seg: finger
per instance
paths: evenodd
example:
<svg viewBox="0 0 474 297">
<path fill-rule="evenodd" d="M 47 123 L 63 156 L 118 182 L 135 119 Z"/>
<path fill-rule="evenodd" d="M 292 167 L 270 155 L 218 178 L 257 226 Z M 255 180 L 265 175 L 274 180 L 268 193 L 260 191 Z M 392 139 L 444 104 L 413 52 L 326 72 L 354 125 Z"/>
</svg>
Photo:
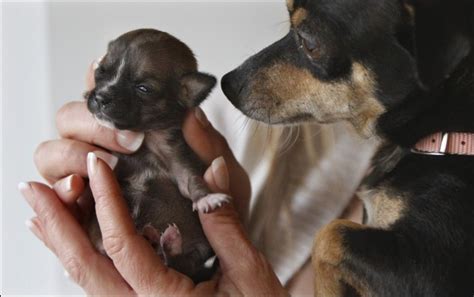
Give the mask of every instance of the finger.
<svg viewBox="0 0 474 297">
<path fill-rule="evenodd" d="M 36 150 L 34 158 L 36 166 L 41 175 L 50 183 L 54 183 L 63 178 L 72 174 L 77 174 L 83 177 L 87 177 L 87 171 L 86 160 L 88 152 L 95 152 L 99 157 L 107 162 L 112 168 L 116 166 L 118 158 L 106 152 L 95 146 L 90 145 L 86 143 L 74 140 L 62 139 L 64 140 L 54 140 L 41 143 Z"/>
<path fill-rule="evenodd" d="M 133 293 L 107 259 L 96 252 L 84 231 L 60 201 L 53 190 L 46 186 L 38 183 L 20 183 L 19 188 L 26 200 L 36 213 L 42 226 L 42 231 L 46 236 L 54 251 L 73 280 L 86 290 L 89 294 L 116 294 Z"/>
<path fill-rule="evenodd" d="M 86 75 L 86 87 L 87 91 L 89 91 L 95 88 L 95 80 L 94 73 L 97 68 L 98 68 L 99 62 L 100 61 L 96 60 L 94 61 L 89 66 Z"/>
<path fill-rule="evenodd" d="M 204 232 L 210 244 L 218 257 L 220 266 L 224 275 L 235 282 L 244 296 L 249 294 L 257 296 L 287 296 L 287 295 L 275 274 L 271 266 L 257 249 L 252 245 L 239 220 L 238 214 L 231 204 L 229 204 L 211 213 L 207 214 L 199 213 Z"/>
<path fill-rule="evenodd" d="M 78 204 L 77 201 L 83 192 L 85 187 L 84 181 L 82 177 L 78 175 L 73 174 L 54 183 L 53 189 L 58 197 L 68 209 L 75 218 L 79 221 L 83 220 L 83 215 L 81 209 Z"/>
<path fill-rule="evenodd" d="M 205 175 L 205 179 L 208 178 L 212 183 L 212 190 L 216 192 L 223 192 L 225 193 L 229 191 L 230 184 L 229 183 L 229 173 L 226 160 L 221 156 L 212 161 L 210 168 L 206 171 Z"/>
<path fill-rule="evenodd" d="M 230 267 L 225 261 L 233 253 L 228 253 L 228 248 L 227 243 L 231 243 L 235 241 L 231 240 L 223 240 L 213 236 L 218 227 L 217 231 L 221 230 L 220 226 L 216 226 L 216 219 L 222 218 L 226 220 L 227 224 L 231 227 L 233 232 L 227 234 L 226 236 L 236 235 L 237 239 L 234 243 L 244 243 L 244 249 L 237 248 L 240 251 L 244 251 L 244 253 L 248 253 L 251 247 L 243 229 L 244 228 L 240 228 L 241 224 L 239 219 L 235 217 L 236 212 L 234 208 L 230 206 L 226 206 L 222 210 L 218 209 L 216 212 L 221 213 L 221 215 L 217 215 L 205 216 L 200 213 L 200 218 L 205 232 L 211 245 L 212 245 L 219 259 L 222 257 L 224 262 L 220 264 L 223 268 L 227 265 Z M 224 182 L 217 182 L 217 180 L 223 180 L 228 179 L 228 171 L 226 163 L 222 157 L 220 157 L 212 162 L 212 164 L 205 174 L 204 179 L 211 190 L 218 192 L 229 192 L 228 183 Z M 218 183 L 222 184 L 219 187 Z"/>
<path fill-rule="evenodd" d="M 193 112 L 189 112 L 183 125 L 183 133 L 187 142 L 193 150 L 208 166 L 217 158 L 221 156 L 225 159 L 229 172 L 230 194 L 234 199 L 248 201 L 251 190 L 250 183 L 248 176 L 243 168 L 238 162 L 229 147 L 224 137 L 218 131 L 213 128 L 200 108 L 196 108 Z"/>
<path fill-rule="evenodd" d="M 26 221 L 25 223 L 26 225 L 39 240 L 43 242 L 44 245 L 56 255 L 56 250 L 55 252 L 54 246 L 52 246 L 48 237 L 47 232 L 44 231 L 44 228 L 41 223 L 38 217 L 34 217 L 31 219 Z"/>
<path fill-rule="evenodd" d="M 58 196 L 64 204 L 68 207 L 76 205 L 77 200 L 83 192 L 85 188 L 85 184 L 83 179 L 80 175 L 72 174 L 67 177 L 60 180 L 53 184 L 53 188 Z"/>
<path fill-rule="evenodd" d="M 222 268 L 231 267 L 226 263 L 226 259 L 233 254 L 227 249 L 234 243 L 244 243 L 243 249 L 237 248 L 239 251 L 243 251 L 244 254 L 248 253 L 252 250 L 252 246 L 248 240 L 238 218 L 235 210 L 232 206 L 227 206 L 220 210 L 215 211 L 221 214 L 217 215 L 211 215 L 207 216 L 200 214 L 200 218 L 205 232 L 219 259 L 222 257 L 224 262 L 221 264 Z M 206 172 L 204 178 L 211 190 L 227 192 L 229 187 L 218 186 L 218 182 L 216 180 L 228 178 L 228 172 L 226 164 L 222 157 L 213 161 L 211 167 Z M 216 221 L 218 219 L 223 219 L 226 224 L 230 227 L 232 232 L 227 234 L 226 237 L 235 235 L 237 240 L 224 240 L 214 237 L 214 232 L 223 232 L 221 227 L 217 226 Z M 227 243 L 233 243 L 228 246 Z M 237 255 L 236 258 L 240 258 Z"/>
<path fill-rule="evenodd" d="M 183 133 L 187 142 L 200 158 L 202 160 L 209 166 L 216 157 L 223 156 L 227 159 L 234 161 L 236 161 L 224 137 L 219 132 L 214 129 L 201 108 L 198 107 L 188 113 L 183 124 Z"/>
<path fill-rule="evenodd" d="M 137 293 L 142 294 L 150 294 L 154 292 L 159 288 L 162 288 L 171 282 L 176 282 L 178 274 L 167 268 L 161 261 L 152 248 L 145 239 L 136 232 L 134 224 L 130 216 L 126 203 L 121 194 L 120 188 L 111 170 L 105 163 L 101 161 L 91 152 L 88 156 L 88 166 L 90 182 L 90 186 L 96 203 L 96 211 L 103 239 L 104 248 L 109 256 L 112 260 L 120 273 Z"/>
<path fill-rule="evenodd" d="M 206 171 L 204 175 L 204 179 L 206 183 L 210 190 L 214 192 L 225 193 L 229 194 L 229 173 L 226 161 L 223 157 L 219 157 L 212 162 L 210 167 Z M 240 219 L 244 224 L 247 223 L 248 217 L 248 200 L 244 199 L 233 199 L 232 202 L 235 206 L 240 216 Z"/>
<path fill-rule="evenodd" d="M 223 274 L 228 276 L 231 279 L 236 279 L 240 280 L 245 292 L 259 293 L 251 288 L 255 280 L 264 277 L 271 283 L 275 284 L 274 288 L 282 288 L 271 267 L 268 263 L 258 251 L 250 242 L 236 211 L 230 203 L 210 214 L 199 213 L 200 218 L 205 234 L 219 259 Z M 212 190 L 226 192 L 228 184 L 228 172 L 225 160 L 221 157 L 212 162 L 211 166 L 206 172 L 204 179 Z M 281 292 L 274 292 L 277 294 Z"/>
<path fill-rule="evenodd" d="M 36 218 L 38 217 L 34 217 L 30 219 L 25 221 L 25 224 L 32 233 L 41 241 L 46 244 L 45 236 L 43 234 L 39 226 L 39 220 Z"/>
<path fill-rule="evenodd" d="M 200 218 L 205 234 L 208 239 L 218 258 L 223 274 L 226 274 L 230 271 L 237 270 L 240 272 L 249 272 L 245 269 L 251 270 L 252 263 L 256 262 L 258 252 L 252 245 L 246 234 L 235 209 L 230 203 L 220 208 L 209 214 L 203 214 L 199 213 Z"/>
<path fill-rule="evenodd" d="M 109 150 L 124 153 L 131 153 L 136 151 L 141 145 L 144 139 L 144 133 L 133 132 L 129 131 L 112 129 L 100 124 L 93 116 L 86 106 L 86 102 L 70 102 L 65 105 L 57 112 L 56 123 L 59 133 L 63 138 L 67 138 L 85 142 L 102 147 Z"/>
</svg>

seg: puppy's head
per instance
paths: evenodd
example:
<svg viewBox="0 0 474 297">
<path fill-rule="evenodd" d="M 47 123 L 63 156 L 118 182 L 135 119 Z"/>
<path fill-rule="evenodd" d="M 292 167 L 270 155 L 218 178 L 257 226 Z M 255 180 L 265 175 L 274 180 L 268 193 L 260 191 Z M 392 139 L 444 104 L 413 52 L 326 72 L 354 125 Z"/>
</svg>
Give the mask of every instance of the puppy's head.
<svg viewBox="0 0 474 297">
<path fill-rule="evenodd" d="M 404 4 L 397 0 L 287 0 L 291 23 L 291 30 L 285 37 L 250 58 L 240 67 L 224 76 L 221 84 L 226 95 L 234 105 L 249 117 L 272 124 L 291 124 L 303 121 L 314 121 L 325 123 L 348 119 L 363 134 L 369 134 L 376 118 L 387 109 L 398 104 L 417 83 L 415 62 L 409 51 L 400 44 L 399 34 L 405 26 L 407 15 Z M 410 38 L 403 38 L 405 43 Z"/>
<path fill-rule="evenodd" d="M 197 71 L 197 63 L 191 50 L 183 43 L 169 34 L 151 29 L 141 29 L 126 33 L 110 43 L 107 52 L 95 72 L 96 88 L 86 94 L 89 110 L 99 119 L 119 129 L 142 131 L 171 127 L 179 124 L 186 109 L 199 105 L 208 95 L 216 83 L 216 79 L 212 76 Z"/>
</svg>

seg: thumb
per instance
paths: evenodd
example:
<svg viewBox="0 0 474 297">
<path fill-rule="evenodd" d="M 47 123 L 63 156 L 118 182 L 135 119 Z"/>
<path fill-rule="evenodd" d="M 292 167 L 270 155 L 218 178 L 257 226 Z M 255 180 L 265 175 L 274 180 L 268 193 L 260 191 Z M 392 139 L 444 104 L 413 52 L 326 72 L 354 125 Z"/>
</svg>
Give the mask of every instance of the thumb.
<svg viewBox="0 0 474 297">
<path fill-rule="evenodd" d="M 252 263 L 243 263 L 247 260 L 253 263 L 252 259 L 259 254 L 255 247 L 251 243 L 240 220 L 237 212 L 232 204 L 227 204 L 222 207 L 212 212 L 206 214 L 199 212 L 201 223 L 205 234 L 209 242 L 219 259 L 223 274 L 234 268 L 240 267 L 246 270 L 247 266 L 252 266 Z"/>
<path fill-rule="evenodd" d="M 94 78 L 95 71 L 99 66 L 104 57 L 104 56 L 101 57 L 95 60 L 89 65 L 86 75 L 86 90 L 89 91 L 95 88 L 95 76 Z"/>
<path fill-rule="evenodd" d="M 231 203 L 208 214 L 199 213 L 204 232 L 210 244 L 214 250 L 219 260 L 220 267 L 223 275 L 227 278 L 241 291 L 243 296 L 288 296 L 269 263 L 265 258 L 251 243 L 241 223 L 237 212 Z"/>
<path fill-rule="evenodd" d="M 250 266 L 253 264 L 247 263 L 243 263 L 241 259 L 251 259 L 259 254 L 255 247 L 251 243 L 245 230 L 238 212 L 234 206 L 235 199 L 230 203 L 225 205 L 210 213 L 206 214 L 199 212 L 201 223 L 206 236 L 220 261 L 221 267 L 224 273 L 228 268 L 233 268 L 244 265 Z M 223 158 L 219 158 L 214 161 L 209 169 L 205 173 L 204 178 L 211 191 L 229 193 L 229 175 L 227 167 Z M 219 162 L 221 166 L 216 165 Z"/>
<path fill-rule="evenodd" d="M 99 61 L 95 60 L 89 66 L 87 70 L 86 77 L 85 82 L 86 80 L 86 90 L 89 91 L 93 90 L 95 87 L 95 80 L 94 73 L 98 66 L 98 62 Z"/>
</svg>

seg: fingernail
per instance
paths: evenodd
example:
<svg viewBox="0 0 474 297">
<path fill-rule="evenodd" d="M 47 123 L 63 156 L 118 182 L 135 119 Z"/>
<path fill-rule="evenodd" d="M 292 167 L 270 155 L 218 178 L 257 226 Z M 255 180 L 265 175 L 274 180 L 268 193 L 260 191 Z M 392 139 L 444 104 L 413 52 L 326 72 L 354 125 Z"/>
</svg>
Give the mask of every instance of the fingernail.
<svg viewBox="0 0 474 297">
<path fill-rule="evenodd" d="M 39 240 L 44 241 L 43 238 L 42 234 L 38 227 L 33 223 L 33 219 L 30 219 L 25 221 L 25 224 L 27 227 Z"/>
<path fill-rule="evenodd" d="M 116 135 L 116 139 L 119 145 L 128 150 L 134 152 L 139 149 L 143 142 L 145 136 L 144 133 L 140 133 L 129 131 L 123 130 L 121 131 L 117 131 Z"/>
<path fill-rule="evenodd" d="M 226 191 L 229 190 L 229 178 L 228 169 L 224 158 L 221 156 L 213 161 L 211 165 L 212 172 L 213 172 L 215 183 L 216 181 L 216 186 L 222 190 Z"/>
<path fill-rule="evenodd" d="M 69 279 L 70 278 L 70 274 L 65 270 L 64 270 L 63 274 L 65 278 Z"/>
<path fill-rule="evenodd" d="M 29 219 L 28 218 L 25 222 L 25 226 L 29 229 L 35 228 L 34 227 L 34 226 L 33 222 Z"/>
<path fill-rule="evenodd" d="M 30 184 L 25 182 L 20 182 L 18 185 L 18 189 L 22 195 L 23 195 L 26 200 L 30 201 L 33 197 L 33 195 L 32 188 Z"/>
<path fill-rule="evenodd" d="M 203 111 L 200 107 L 196 107 L 198 108 L 195 108 L 195 116 L 196 118 L 200 123 L 203 128 L 205 128 L 209 126 L 209 122 L 207 117 Z"/>
<path fill-rule="evenodd" d="M 99 66 L 100 62 L 103 60 L 104 56 L 99 57 L 98 59 L 94 60 L 93 65 L 92 63 L 93 70 L 96 70 Z"/>
<path fill-rule="evenodd" d="M 59 191 L 65 193 L 70 192 L 72 189 L 72 183 L 74 175 L 70 175 L 65 179 L 61 180 L 54 184 L 53 188 L 57 191 Z"/>
<path fill-rule="evenodd" d="M 94 151 L 94 154 L 99 158 L 108 164 L 108 166 L 112 169 L 114 169 L 116 166 L 118 162 L 118 157 L 115 156 L 111 154 L 101 151 Z"/>
<path fill-rule="evenodd" d="M 93 61 L 92 66 L 93 70 L 96 70 L 99 66 L 99 61 L 98 60 L 94 60 L 94 63 Z"/>
<path fill-rule="evenodd" d="M 97 157 L 94 152 L 90 152 L 87 156 L 87 163 L 88 175 L 90 176 L 94 175 L 97 170 Z"/>
</svg>

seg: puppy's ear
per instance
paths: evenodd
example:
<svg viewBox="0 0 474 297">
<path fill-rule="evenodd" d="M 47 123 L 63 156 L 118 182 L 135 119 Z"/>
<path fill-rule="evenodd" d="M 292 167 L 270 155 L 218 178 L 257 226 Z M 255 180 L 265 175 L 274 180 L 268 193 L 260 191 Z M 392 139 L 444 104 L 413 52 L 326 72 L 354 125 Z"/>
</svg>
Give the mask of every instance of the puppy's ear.
<svg viewBox="0 0 474 297">
<path fill-rule="evenodd" d="M 199 72 L 185 74 L 181 79 L 181 99 L 186 107 L 196 107 L 200 105 L 206 98 L 214 87 L 216 85 L 217 81 L 215 77 L 211 75 Z"/>
</svg>

